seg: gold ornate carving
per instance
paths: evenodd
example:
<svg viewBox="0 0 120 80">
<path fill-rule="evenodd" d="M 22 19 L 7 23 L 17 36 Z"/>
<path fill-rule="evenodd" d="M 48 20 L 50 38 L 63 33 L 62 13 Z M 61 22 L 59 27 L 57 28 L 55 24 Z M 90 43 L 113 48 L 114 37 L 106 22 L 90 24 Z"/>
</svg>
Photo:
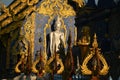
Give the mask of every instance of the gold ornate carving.
<svg viewBox="0 0 120 80">
<path fill-rule="evenodd" d="M 39 0 L 27 0 L 27 4 L 30 5 L 30 6 L 35 4 L 38 3 Z"/>
<path fill-rule="evenodd" d="M 12 9 L 13 13 L 16 14 L 23 9 L 26 5 L 26 3 L 19 3 L 21 4 L 16 7 L 17 8 Z"/>
<path fill-rule="evenodd" d="M 24 28 L 22 32 L 23 32 L 25 33 L 21 35 L 24 35 L 24 38 L 22 39 L 23 45 L 24 43 L 25 50 L 21 50 L 20 53 L 22 55 L 20 60 L 17 64 L 15 68 L 15 71 L 19 73 L 22 71 L 18 68 L 20 64 L 21 66 L 22 62 L 26 62 L 22 60 L 26 60 L 27 59 L 25 58 L 30 59 L 30 64 L 33 60 L 34 55 L 33 57 L 34 47 L 34 28 L 35 28 L 34 24 L 35 14 L 34 13 L 30 16 L 26 16 L 26 23 L 24 24 Z M 29 63 L 24 63 L 27 65 L 28 64 L 29 66 Z M 28 55 L 26 58 L 25 55 Z"/>
<path fill-rule="evenodd" d="M 0 15 L 0 22 L 1 20 L 0 25 L 1 23 L 0 27 L 3 27 L 9 24 L 14 21 L 18 21 L 24 18 L 25 16 L 30 14 L 31 12 L 36 10 L 36 5 L 35 7 L 34 4 L 35 4 L 38 3 L 38 0 L 31 0 L 30 3 L 31 4 L 33 4 L 34 5 L 33 6 L 31 6 L 27 7 L 24 11 L 20 12 L 21 10 L 27 6 L 27 4 L 26 0 L 18 0 L 14 1 L 11 5 L 8 6 L 10 7 L 5 7 L 7 6 L 3 5 L 3 11 L 4 13 Z M 19 11 L 20 13 L 17 15 L 16 15 Z"/>
<path fill-rule="evenodd" d="M 32 5 L 38 3 L 39 0 L 21 0 L 21 2 L 26 3 L 29 5 Z"/>
<path fill-rule="evenodd" d="M 7 16 L 11 16 L 10 11 L 9 13 L 9 8 L 7 8 L 5 4 L 1 4 L 1 8 L 3 12 L 7 14 Z"/>
<path fill-rule="evenodd" d="M 36 7 L 35 6 L 31 6 L 27 8 L 26 7 L 25 11 L 24 11 L 19 14 L 17 15 L 19 16 L 14 16 L 8 17 L 8 18 L 1 22 L 1 27 L 3 27 L 9 24 L 13 21 L 19 21 L 25 17 L 25 16 L 30 14 L 31 12 L 35 10 Z M 1 15 L 3 16 L 0 16 L 0 19 L 5 17 L 5 15 Z"/>
<path fill-rule="evenodd" d="M 82 70 L 81 70 L 83 74 L 91 75 L 92 73 L 92 71 L 88 69 L 87 64 L 89 60 L 93 57 L 93 54 L 88 54 L 88 55 L 83 62 L 82 66 L 81 67 Z"/>
<path fill-rule="evenodd" d="M 103 67 L 100 71 L 99 74 L 102 75 L 106 75 L 108 73 L 109 67 L 106 61 L 102 55 L 100 54 L 97 55 L 99 56 L 102 63 L 103 63 Z"/>
<path fill-rule="evenodd" d="M 10 8 L 7 8 L 5 4 L 0 4 L 1 6 L 1 11 L 4 13 L 0 15 L 0 21 L 4 19 L 8 16 L 11 16 L 9 9 Z"/>
<path fill-rule="evenodd" d="M 20 50 L 20 54 L 21 56 L 20 61 L 16 64 L 15 68 L 15 72 L 20 73 L 21 71 L 19 68 L 20 65 L 24 66 L 21 68 L 23 68 L 26 63 L 28 56 L 28 44 L 25 38 L 22 40 L 22 41 L 25 46 L 24 45 L 25 49 L 24 51 L 22 50 Z"/>
<path fill-rule="evenodd" d="M 37 9 L 40 14 L 51 16 L 54 15 L 59 15 L 63 17 L 74 16 L 75 16 L 75 13 L 73 9 L 70 5 L 67 4 L 67 0 L 47 0 L 43 1 L 38 9 Z"/>
<path fill-rule="evenodd" d="M 7 25 L 8 23 L 9 25 L 12 21 L 13 20 L 12 17 L 10 17 L 8 18 L 1 23 L 1 28 Z"/>
<path fill-rule="evenodd" d="M 64 70 L 64 66 L 62 61 L 59 57 L 59 54 L 55 53 L 55 55 L 51 56 L 49 60 L 47 62 L 45 66 L 46 70 L 47 73 L 48 71 L 51 72 L 52 72 L 52 71 L 49 66 L 55 59 L 57 63 L 58 62 L 60 64 L 60 68 L 61 69 L 57 70 L 57 74 L 61 74 Z"/>
<path fill-rule="evenodd" d="M 30 15 L 32 16 L 27 17 L 27 20 L 24 26 L 25 36 L 26 39 L 29 43 L 30 41 L 31 48 L 31 52 L 29 52 L 33 54 L 31 54 L 32 56 L 32 61 L 33 59 L 34 55 L 33 57 L 34 49 L 34 32 L 35 28 L 34 23 L 35 19 L 34 21 L 35 17 L 35 14 Z"/>
<path fill-rule="evenodd" d="M 64 30 L 64 41 L 66 42 L 67 34 L 66 25 L 64 25 L 64 20 L 62 18 L 60 19 L 62 23 L 62 25 L 61 25 Z M 64 48 L 66 48 L 67 44 L 65 43 L 64 44 Z"/>
<path fill-rule="evenodd" d="M 11 10 L 15 8 L 21 1 L 19 0 L 17 0 L 13 2 L 9 7 Z"/>
<path fill-rule="evenodd" d="M 38 65 L 39 59 L 38 59 L 34 62 L 33 63 L 32 68 L 31 68 L 33 73 L 38 73 L 39 72 L 36 68 L 37 63 Z"/>
<path fill-rule="evenodd" d="M 83 62 L 82 67 L 81 65 L 82 70 L 81 70 L 83 74 L 88 75 L 90 75 L 94 73 L 94 71 L 89 70 L 87 66 L 88 61 L 94 56 L 94 57 L 99 58 L 97 59 L 101 61 L 103 65 L 102 69 L 99 69 L 98 71 L 98 75 L 106 75 L 108 72 L 109 68 L 107 63 L 105 59 L 102 55 L 100 51 L 100 48 L 98 48 L 97 37 L 95 33 L 94 38 L 94 40 L 92 44 L 93 49 L 92 47 L 90 50 L 90 54 L 88 54 L 88 55 Z M 99 61 L 98 63 L 97 61 L 98 65 L 100 65 Z M 96 67 L 95 66 L 95 68 L 96 68 Z"/>
<path fill-rule="evenodd" d="M 47 24 L 45 25 L 44 30 L 44 45 L 43 43 L 44 47 L 44 56 L 47 61 L 47 57 L 46 48 L 47 48 L 46 45 L 46 32 L 47 28 L 50 28 L 50 23 L 53 19 L 53 17 L 51 15 L 50 17 Z"/>
</svg>

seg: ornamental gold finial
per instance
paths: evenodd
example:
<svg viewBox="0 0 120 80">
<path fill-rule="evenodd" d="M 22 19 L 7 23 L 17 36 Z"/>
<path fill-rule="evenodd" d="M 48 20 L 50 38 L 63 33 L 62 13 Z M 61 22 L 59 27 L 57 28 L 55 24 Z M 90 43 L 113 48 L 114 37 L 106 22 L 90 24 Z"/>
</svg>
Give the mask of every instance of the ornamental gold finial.
<svg viewBox="0 0 120 80">
<path fill-rule="evenodd" d="M 106 75 L 108 73 L 109 69 L 109 67 L 104 57 L 101 53 L 100 48 L 98 48 L 98 45 L 96 33 L 94 35 L 92 46 L 92 48 L 90 48 L 90 51 L 86 58 L 84 60 L 81 67 L 82 70 L 81 70 L 83 74 L 88 75 L 92 75 L 92 80 L 93 80 L 94 77 L 98 78 L 95 80 L 99 80 L 99 75 Z M 87 65 L 90 60 L 92 60 L 93 63 L 90 63 L 94 65 L 92 65 L 93 67 L 94 68 L 90 67 L 88 69 L 88 66 Z M 102 66 L 102 70 L 101 68 Z"/>
<path fill-rule="evenodd" d="M 95 32 L 94 37 L 92 45 L 93 48 L 98 48 L 98 45 L 96 33 Z"/>
</svg>

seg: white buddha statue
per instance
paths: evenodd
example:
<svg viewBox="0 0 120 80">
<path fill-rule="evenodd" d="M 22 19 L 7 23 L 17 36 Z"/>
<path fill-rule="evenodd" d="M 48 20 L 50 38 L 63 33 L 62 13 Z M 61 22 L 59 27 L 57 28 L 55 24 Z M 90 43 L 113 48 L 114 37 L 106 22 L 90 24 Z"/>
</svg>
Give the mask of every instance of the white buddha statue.
<svg viewBox="0 0 120 80">
<path fill-rule="evenodd" d="M 50 33 L 50 47 L 51 57 L 53 55 L 55 51 L 58 52 L 60 48 L 60 44 L 61 42 L 64 47 L 65 42 L 64 38 L 64 34 L 61 30 L 62 25 L 61 27 L 62 24 L 61 19 L 62 18 L 58 17 L 55 23 L 55 28 L 54 26 L 55 30 L 54 31 Z"/>
</svg>

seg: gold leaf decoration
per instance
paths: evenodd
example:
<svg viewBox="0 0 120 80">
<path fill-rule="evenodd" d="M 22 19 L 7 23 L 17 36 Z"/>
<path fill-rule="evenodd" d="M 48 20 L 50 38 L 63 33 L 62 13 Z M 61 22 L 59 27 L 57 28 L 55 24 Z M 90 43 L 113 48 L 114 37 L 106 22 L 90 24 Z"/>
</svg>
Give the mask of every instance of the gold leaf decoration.
<svg viewBox="0 0 120 80">
<path fill-rule="evenodd" d="M 74 16 L 75 16 L 75 13 L 73 9 L 70 5 L 68 5 L 66 0 L 44 0 L 41 4 L 39 8 L 37 9 L 40 14 L 51 16 L 54 15 L 59 15 L 63 17 Z"/>
</svg>

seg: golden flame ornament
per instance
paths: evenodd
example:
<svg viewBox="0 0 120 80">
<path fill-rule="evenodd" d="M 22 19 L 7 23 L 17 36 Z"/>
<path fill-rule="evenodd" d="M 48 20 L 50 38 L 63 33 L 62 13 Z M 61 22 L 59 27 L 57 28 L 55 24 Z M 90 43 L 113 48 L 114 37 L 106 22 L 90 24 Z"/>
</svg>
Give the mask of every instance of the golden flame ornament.
<svg viewBox="0 0 120 80">
<path fill-rule="evenodd" d="M 81 67 L 82 70 L 81 70 L 84 75 L 93 75 L 94 77 L 95 71 L 96 69 L 97 73 L 96 75 L 106 75 L 108 73 L 109 67 L 105 59 L 101 53 L 100 49 L 101 50 L 102 49 L 98 48 L 98 46 L 97 37 L 95 33 L 94 35 L 94 40 L 93 38 L 92 48 L 90 48 L 90 54 L 88 54 L 88 55 L 84 60 Z M 94 66 L 93 64 L 93 69 L 88 69 L 87 63 L 88 65 L 88 63 L 92 58 L 95 59 L 94 64 L 93 62 Z M 102 66 L 100 63 L 101 60 Z M 100 67 L 101 66 L 103 67 Z"/>
</svg>

